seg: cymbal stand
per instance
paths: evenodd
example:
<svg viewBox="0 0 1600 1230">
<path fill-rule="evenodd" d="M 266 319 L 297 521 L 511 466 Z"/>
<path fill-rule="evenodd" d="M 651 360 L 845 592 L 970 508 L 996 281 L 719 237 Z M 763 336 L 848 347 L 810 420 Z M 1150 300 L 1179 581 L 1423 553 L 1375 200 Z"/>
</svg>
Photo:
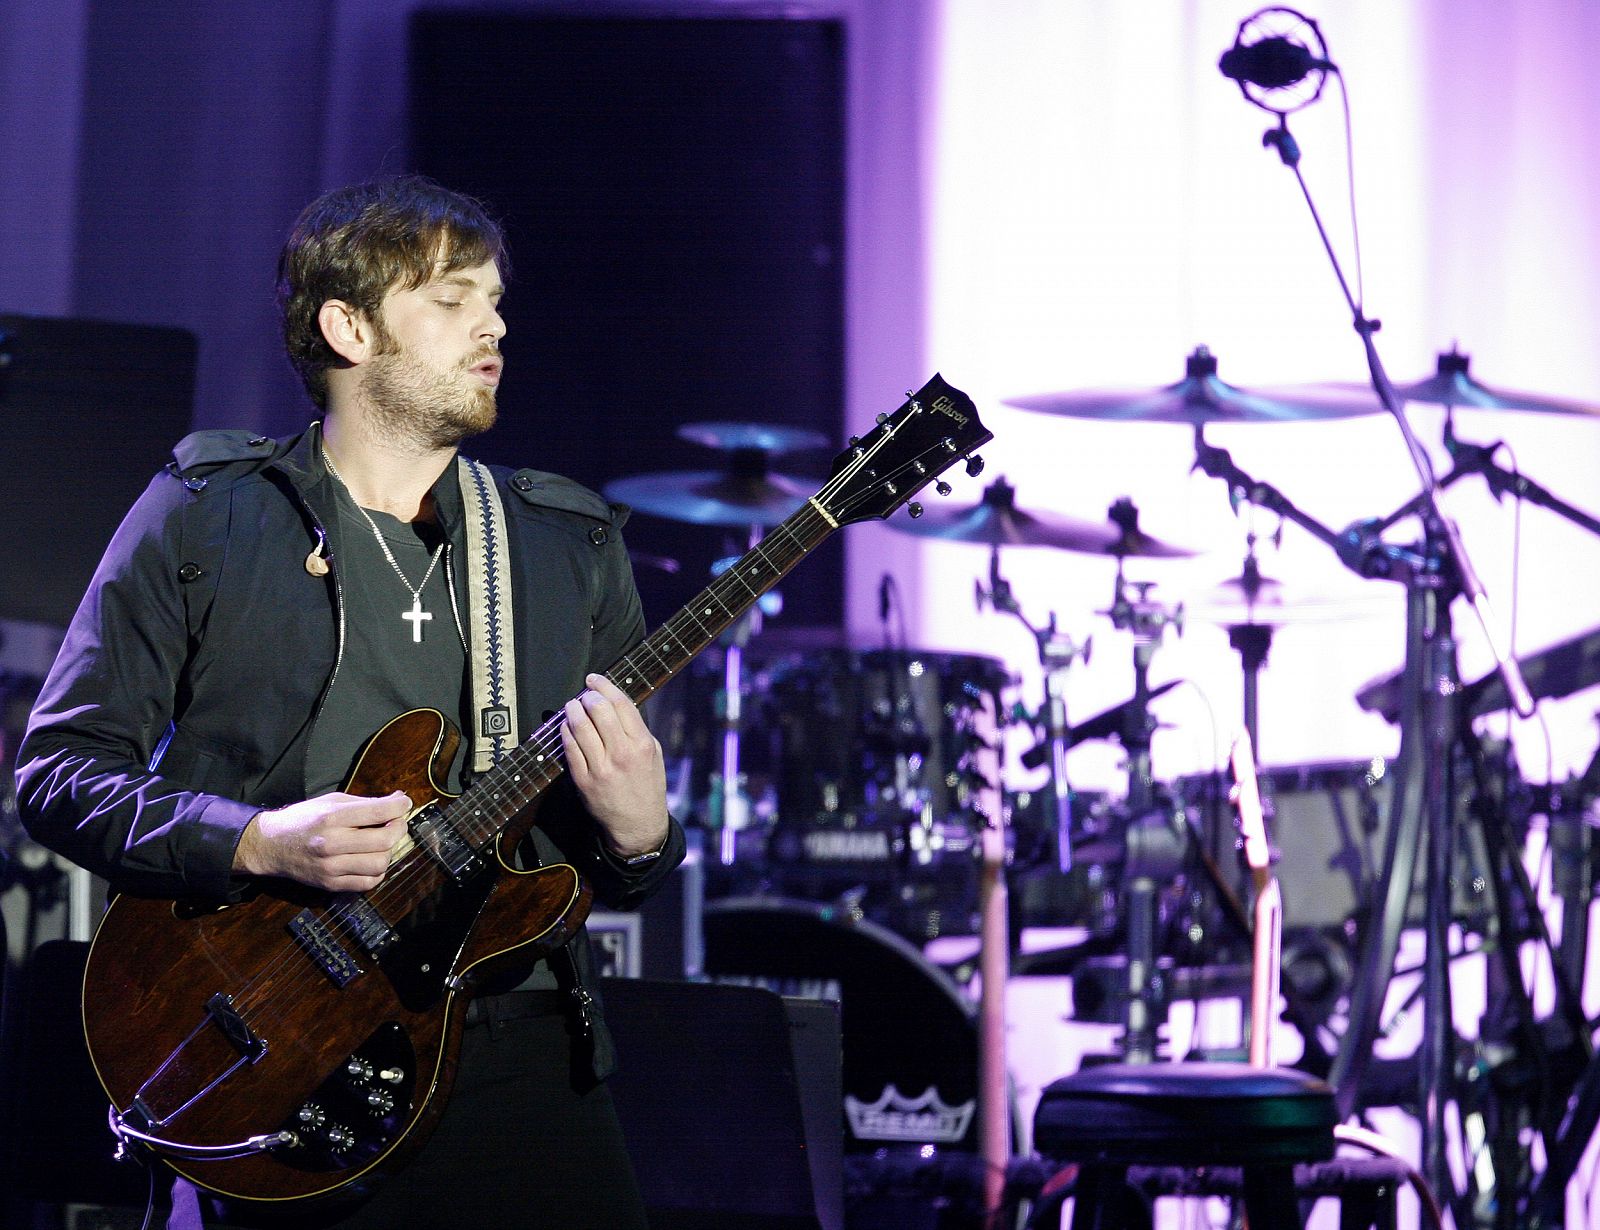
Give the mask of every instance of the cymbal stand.
<svg viewBox="0 0 1600 1230">
<path fill-rule="evenodd" d="M 1065 874 L 1073 868 L 1071 838 L 1072 818 L 1070 788 L 1065 759 L 1071 745 L 1066 698 L 1066 678 L 1069 667 L 1077 660 L 1089 661 L 1092 641 L 1088 638 L 1080 645 L 1058 629 L 1054 610 L 1042 627 L 1029 622 L 1000 569 L 999 546 L 991 547 L 989 589 L 984 591 L 981 581 L 975 586 L 979 608 L 987 601 L 996 611 L 1016 617 L 1034 638 L 1043 675 L 1045 692 L 1044 712 L 1045 740 L 1050 752 L 1052 816 L 1056 837 L 1058 870 Z"/>
<path fill-rule="evenodd" d="M 1158 1039 L 1158 1009 L 1162 999 L 1157 966 L 1157 900 L 1159 885 L 1170 882 L 1182 867 L 1187 835 L 1157 804 L 1151 762 L 1151 739 L 1157 724 L 1150 712 L 1149 666 L 1168 626 L 1182 627 L 1182 607 L 1169 608 L 1149 598 L 1150 582 L 1127 582 L 1119 555 L 1112 607 L 1106 612 L 1116 629 L 1133 633 L 1135 692 L 1126 708 L 1121 740 L 1128 759 L 1128 801 L 1129 817 L 1123 896 L 1126 904 L 1127 958 L 1124 998 L 1125 1021 L 1121 1045 L 1127 1063 L 1150 1063 L 1156 1058 Z"/>
<path fill-rule="evenodd" d="M 1258 714 L 1259 674 L 1267 659 L 1273 634 L 1271 626 L 1248 620 L 1241 624 L 1230 624 L 1227 628 L 1230 646 L 1240 655 L 1243 681 L 1243 711 L 1244 725 L 1257 758 L 1260 750 Z M 1253 533 L 1247 537 L 1247 550 L 1242 569 L 1242 579 L 1247 611 L 1253 612 L 1254 603 L 1264 585 L 1255 549 L 1255 537 Z"/>
<path fill-rule="evenodd" d="M 734 863 L 737 851 L 737 835 L 749 821 L 749 802 L 742 785 L 740 765 L 740 748 L 742 721 L 743 650 L 748 641 L 761 630 L 764 609 L 758 601 L 723 634 L 725 649 L 721 712 L 722 736 L 719 753 L 720 772 L 711 805 L 712 821 L 719 834 L 718 858 L 724 868 Z M 761 527 L 753 524 L 748 530 L 746 550 L 754 548 L 761 539 Z"/>
</svg>

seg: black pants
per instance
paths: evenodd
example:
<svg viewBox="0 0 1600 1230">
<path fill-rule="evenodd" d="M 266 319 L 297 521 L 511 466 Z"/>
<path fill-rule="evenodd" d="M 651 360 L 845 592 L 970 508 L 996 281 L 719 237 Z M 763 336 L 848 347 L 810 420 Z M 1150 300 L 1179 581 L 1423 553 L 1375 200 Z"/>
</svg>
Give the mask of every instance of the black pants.
<svg viewBox="0 0 1600 1230">
<path fill-rule="evenodd" d="M 467 1026 L 456 1086 L 440 1123 L 421 1151 L 362 1204 L 298 1201 L 286 1207 L 215 1201 L 181 1178 L 175 1181 L 169 1230 L 293 1227 L 297 1230 L 451 1230 L 475 1226 L 523 1230 L 646 1230 L 643 1205 L 607 1087 L 586 1086 L 573 1078 L 572 1043 L 554 992 L 546 1010 L 513 1019 L 490 1019 Z"/>
</svg>

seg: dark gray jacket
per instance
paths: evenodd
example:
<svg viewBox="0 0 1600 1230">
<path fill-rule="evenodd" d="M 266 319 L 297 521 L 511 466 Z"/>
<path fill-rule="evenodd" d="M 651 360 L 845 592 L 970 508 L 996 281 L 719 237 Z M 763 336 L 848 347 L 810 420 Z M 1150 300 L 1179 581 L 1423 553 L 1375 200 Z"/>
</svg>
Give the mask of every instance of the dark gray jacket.
<svg viewBox="0 0 1600 1230">
<path fill-rule="evenodd" d="M 340 654 L 339 523 L 315 425 L 297 438 L 280 442 L 242 432 L 201 432 L 185 438 L 122 523 L 103 558 L 43 688 L 18 756 L 18 804 L 25 826 L 38 841 L 106 879 L 119 891 L 174 897 L 237 898 L 248 885 L 230 869 L 239 836 L 255 812 L 303 800 L 308 739 Z M 582 691 L 585 672 L 605 670 L 641 639 L 646 628 L 619 531 L 627 512 L 573 482 L 539 471 L 494 469 L 508 521 L 516 622 L 518 703 L 528 728 Z M 573 863 L 608 907 L 627 908 L 644 900 L 683 857 L 683 832 L 674 821 L 663 858 L 628 869 L 606 851 L 568 779 L 561 779 L 544 808 L 535 837 L 541 858 Z M 465 534 L 454 466 L 434 489 L 458 604 L 466 619 Z M 313 576 L 305 561 L 323 535 L 336 566 L 327 576 Z M 580 980 L 592 982 L 587 936 L 571 945 Z M 596 1040 L 597 1076 L 612 1066 L 603 1025 Z"/>
</svg>

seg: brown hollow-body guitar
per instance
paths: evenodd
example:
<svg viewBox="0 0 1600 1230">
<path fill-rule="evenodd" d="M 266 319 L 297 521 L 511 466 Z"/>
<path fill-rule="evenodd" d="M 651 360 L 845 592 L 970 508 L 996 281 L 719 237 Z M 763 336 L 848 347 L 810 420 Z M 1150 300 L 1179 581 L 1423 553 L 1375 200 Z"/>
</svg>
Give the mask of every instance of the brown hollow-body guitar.
<svg viewBox="0 0 1600 1230">
<path fill-rule="evenodd" d="M 551 952 L 576 934 L 590 908 L 590 890 L 570 865 L 516 871 L 511 853 L 536 820 L 538 799 L 564 770 L 559 714 L 456 797 L 439 787 L 460 743 L 458 733 L 436 710 L 417 710 L 399 716 L 372 738 L 346 788 L 350 793 L 376 796 L 402 789 L 412 801 L 408 840 L 396 852 L 384 883 L 366 894 L 333 894 L 272 880 L 244 903 L 220 907 L 122 895 L 113 900 L 91 946 L 84 984 L 84 1033 L 119 1136 L 145 1144 L 191 1181 L 227 1196 L 285 1202 L 355 1190 L 399 1164 L 424 1141 L 441 1114 L 454 1077 L 467 1003 L 484 976 L 510 957 Z M 637 702 L 672 677 L 837 527 L 889 514 L 990 437 L 969 399 L 937 376 L 836 459 L 827 484 L 687 606 L 605 673 Z"/>
</svg>

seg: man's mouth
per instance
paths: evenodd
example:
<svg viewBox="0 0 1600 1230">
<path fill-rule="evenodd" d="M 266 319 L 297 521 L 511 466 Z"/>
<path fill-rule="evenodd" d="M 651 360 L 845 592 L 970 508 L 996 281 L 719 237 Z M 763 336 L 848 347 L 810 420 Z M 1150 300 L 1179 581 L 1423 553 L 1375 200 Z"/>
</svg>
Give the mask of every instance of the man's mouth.
<svg viewBox="0 0 1600 1230">
<path fill-rule="evenodd" d="M 495 358 L 482 361 L 472 367 L 471 371 L 476 374 L 487 384 L 493 387 L 498 385 L 503 369 L 503 360 L 499 358 Z"/>
</svg>

